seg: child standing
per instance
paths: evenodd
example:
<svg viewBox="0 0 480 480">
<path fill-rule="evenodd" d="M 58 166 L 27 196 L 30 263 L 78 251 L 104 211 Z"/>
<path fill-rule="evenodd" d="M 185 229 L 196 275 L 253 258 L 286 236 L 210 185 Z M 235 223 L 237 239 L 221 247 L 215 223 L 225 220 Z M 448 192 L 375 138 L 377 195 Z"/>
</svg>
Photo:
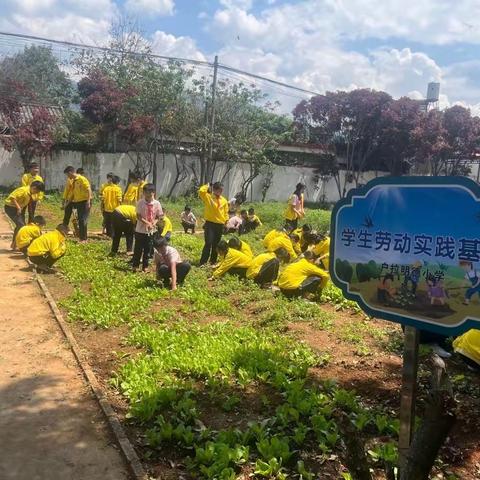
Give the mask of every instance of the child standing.
<svg viewBox="0 0 480 480">
<path fill-rule="evenodd" d="M 43 178 L 39 174 L 40 169 L 38 163 L 33 162 L 29 166 L 29 171 L 24 174 L 21 179 L 21 186 L 29 186 L 35 181 L 39 181 L 44 184 Z M 44 196 L 43 192 L 39 192 L 39 193 L 33 196 L 28 206 L 28 222 L 31 223 L 35 214 L 37 202 L 42 200 Z"/>
<path fill-rule="evenodd" d="M 466 261 L 460 261 L 460 267 L 466 272 L 465 279 L 472 285 L 467 290 L 465 294 L 464 304 L 469 305 L 472 297 L 476 294 L 480 297 L 480 271 L 476 270 L 472 262 Z"/>
<path fill-rule="evenodd" d="M 20 251 L 26 256 L 28 246 L 31 244 L 34 239 L 39 237 L 42 233 L 41 228 L 47 224 L 43 216 L 37 216 L 27 225 L 21 227 L 17 234 L 16 239 L 16 249 Z"/>
<path fill-rule="evenodd" d="M 190 229 L 192 230 L 192 234 L 195 234 L 195 229 L 197 225 L 197 220 L 195 216 L 192 211 L 190 206 L 185 206 L 184 210 L 181 214 L 181 223 L 185 233 L 187 233 Z"/>
<path fill-rule="evenodd" d="M 142 270 L 146 271 L 149 264 L 149 256 L 152 244 L 153 235 L 155 231 L 157 222 L 163 215 L 162 208 L 160 202 L 155 199 L 155 188 L 153 184 L 146 184 L 143 188 L 143 194 L 144 198 L 138 201 L 136 208 L 137 220 L 135 231 L 135 242 L 134 253 L 132 263 L 134 272 L 137 270 L 142 260 Z"/>
<path fill-rule="evenodd" d="M 120 179 L 119 177 L 114 175 L 110 184 L 106 185 L 103 190 L 101 198 L 102 209 L 104 221 L 105 232 L 107 236 L 112 237 L 113 235 L 113 213 L 116 208 L 121 204 L 122 200 L 122 191 L 119 185 Z"/>
</svg>

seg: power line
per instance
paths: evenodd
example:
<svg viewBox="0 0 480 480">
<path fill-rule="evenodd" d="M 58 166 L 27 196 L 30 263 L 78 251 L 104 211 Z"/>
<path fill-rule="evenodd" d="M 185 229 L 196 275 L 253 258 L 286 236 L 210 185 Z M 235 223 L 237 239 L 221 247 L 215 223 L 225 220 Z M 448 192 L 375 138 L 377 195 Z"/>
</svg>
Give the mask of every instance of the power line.
<svg viewBox="0 0 480 480">
<path fill-rule="evenodd" d="M 5 36 L 7 37 L 39 42 L 61 46 L 66 46 L 78 49 L 88 49 L 119 54 L 124 54 L 125 52 L 107 47 L 102 47 L 65 41 L 56 40 L 47 38 L 23 34 L 17 34 L 0 31 L 0 36 Z M 302 88 L 272 79 L 255 74 L 219 63 L 218 68 L 222 70 L 237 74 L 243 75 L 280 87 L 300 92 L 306 94 L 315 96 L 320 95 L 320 93 Z M 176 61 L 184 63 L 188 63 L 200 66 L 213 68 L 213 63 L 192 59 L 178 57 L 164 56 L 158 54 L 148 53 L 130 53 L 135 56 L 145 57 L 167 61 Z M 289 96 L 287 93 L 283 92 L 284 95 Z"/>
</svg>

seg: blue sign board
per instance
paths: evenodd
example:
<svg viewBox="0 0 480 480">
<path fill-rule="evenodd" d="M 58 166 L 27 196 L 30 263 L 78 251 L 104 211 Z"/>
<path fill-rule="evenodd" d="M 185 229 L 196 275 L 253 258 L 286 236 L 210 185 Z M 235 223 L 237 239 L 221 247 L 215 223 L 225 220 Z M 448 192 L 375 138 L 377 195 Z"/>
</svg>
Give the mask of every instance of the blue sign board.
<svg viewBox="0 0 480 480">
<path fill-rule="evenodd" d="M 343 292 L 346 297 L 357 302 L 368 315 L 449 335 L 457 335 L 471 328 L 480 328 L 480 187 L 474 182 L 464 177 L 384 177 L 370 182 L 364 187 L 350 191 L 346 198 L 337 203 L 332 213 L 331 234 L 330 271 L 332 280 Z"/>
</svg>

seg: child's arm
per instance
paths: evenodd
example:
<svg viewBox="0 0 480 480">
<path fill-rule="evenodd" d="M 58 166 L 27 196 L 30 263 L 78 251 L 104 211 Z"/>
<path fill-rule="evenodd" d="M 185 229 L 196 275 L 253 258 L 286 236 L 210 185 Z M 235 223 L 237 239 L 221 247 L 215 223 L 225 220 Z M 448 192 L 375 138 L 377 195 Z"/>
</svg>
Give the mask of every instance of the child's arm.
<svg viewBox="0 0 480 480">
<path fill-rule="evenodd" d="M 176 290 L 177 288 L 177 263 L 175 262 L 171 262 L 171 267 L 170 265 L 171 273 L 171 286 L 172 290 Z"/>
<path fill-rule="evenodd" d="M 12 199 L 12 200 L 17 210 L 17 213 L 20 214 L 21 214 L 22 209 L 17 201 L 13 196 Z"/>
</svg>

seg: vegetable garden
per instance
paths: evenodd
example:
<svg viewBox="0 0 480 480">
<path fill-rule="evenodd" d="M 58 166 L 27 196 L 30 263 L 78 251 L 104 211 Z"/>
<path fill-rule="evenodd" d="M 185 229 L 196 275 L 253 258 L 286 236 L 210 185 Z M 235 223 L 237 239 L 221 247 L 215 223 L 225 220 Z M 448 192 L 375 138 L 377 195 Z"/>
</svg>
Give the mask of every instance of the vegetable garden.
<svg viewBox="0 0 480 480">
<path fill-rule="evenodd" d="M 210 479 L 267 478 L 274 479 L 355 478 L 355 446 L 361 445 L 372 478 L 391 478 L 397 461 L 398 411 L 401 368 L 401 330 L 396 325 L 365 317 L 353 303 L 345 300 L 338 289 L 330 285 L 324 292 L 321 304 L 287 299 L 234 277 L 209 282 L 209 268 L 194 268 L 183 287 L 173 292 L 159 288 L 152 274 L 132 275 L 124 257 L 108 258 L 109 242 L 98 239 L 83 245 L 69 242 L 67 255 L 59 262 L 61 274 L 44 278 L 72 325 L 74 333 L 103 384 L 136 449 L 154 478 L 201 478 Z M 448 366 L 460 408 L 458 424 L 435 466 L 433 479 L 479 478 L 478 417 L 473 413 L 480 403 L 480 383 L 478 378 L 454 359 Z M 269 203 L 254 205 L 265 226 L 243 238 L 259 253 L 264 232 L 281 224 L 283 205 Z M 202 247 L 202 236 L 173 234 L 172 243 L 186 259 L 197 261 Z M 60 218 L 59 199 L 49 195 L 39 210 L 53 224 Z M 306 222 L 323 232 L 329 227 L 329 212 L 309 209 Z M 174 224 L 174 232 L 179 230 L 179 213 L 184 205 L 183 200 L 162 202 Z M 420 400 L 423 404 L 428 391 L 428 364 L 423 361 L 420 376 Z M 98 213 L 94 210 L 90 225 L 100 226 Z M 195 211 L 200 213 L 199 206 L 189 199 Z M 428 359 L 428 349 L 423 349 L 424 359 Z"/>
</svg>

